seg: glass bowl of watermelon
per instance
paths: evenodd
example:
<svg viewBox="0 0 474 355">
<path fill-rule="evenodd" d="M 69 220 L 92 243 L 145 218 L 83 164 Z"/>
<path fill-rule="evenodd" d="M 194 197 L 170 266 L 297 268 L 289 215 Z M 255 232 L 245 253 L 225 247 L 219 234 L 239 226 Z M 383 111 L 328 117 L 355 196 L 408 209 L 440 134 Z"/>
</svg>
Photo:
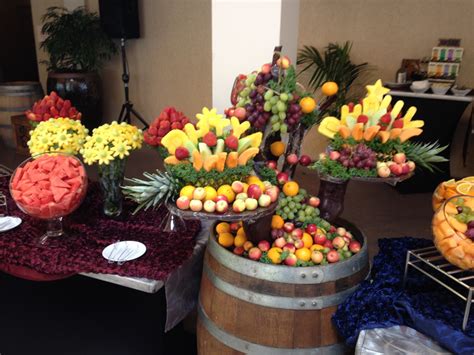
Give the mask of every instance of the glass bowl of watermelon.
<svg viewBox="0 0 474 355">
<path fill-rule="evenodd" d="M 19 165 L 13 173 L 10 180 L 10 193 L 18 208 L 30 216 L 47 221 L 47 232 L 40 238 L 39 243 L 44 244 L 48 238 L 60 236 L 64 234 L 62 227 L 62 218 L 72 213 L 81 203 L 86 193 L 88 180 L 84 166 L 80 160 L 74 156 L 64 153 L 46 153 L 31 157 Z"/>
</svg>

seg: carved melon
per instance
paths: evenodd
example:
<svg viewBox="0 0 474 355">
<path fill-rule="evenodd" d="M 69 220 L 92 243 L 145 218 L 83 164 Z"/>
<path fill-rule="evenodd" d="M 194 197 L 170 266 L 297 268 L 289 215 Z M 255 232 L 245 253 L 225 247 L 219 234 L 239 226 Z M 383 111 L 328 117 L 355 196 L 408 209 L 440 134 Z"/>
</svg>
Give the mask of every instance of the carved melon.
<svg viewBox="0 0 474 355">
<path fill-rule="evenodd" d="M 402 143 L 411 138 L 419 135 L 423 132 L 423 130 L 419 128 L 410 128 L 412 129 L 407 129 L 403 130 L 399 137 L 399 138 Z"/>
<path fill-rule="evenodd" d="M 402 132 L 402 129 L 400 128 L 394 128 L 390 130 L 390 140 L 394 140 L 399 137 Z"/>
<path fill-rule="evenodd" d="M 389 140 L 390 136 L 390 132 L 386 131 L 379 131 L 377 135 L 380 139 L 382 143 L 385 143 Z"/>
<path fill-rule="evenodd" d="M 216 170 L 218 170 L 220 172 L 224 171 L 226 162 L 227 154 L 226 152 L 222 152 L 217 154 L 218 158 L 218 160 L 216 164 Z"/>
<path fill-rule="evenodd" d="M 338 132 L 343 139 L 346 139 L 350 137 L 351 133 L 350 129 L 346 126 L 342 126 L 339 128 L 339 132 Z"/>
<path fill-rule="evenodd" d="M 234 151 L 235 152 L 230 152 L 227 156 L 226 162 L 226 166 L 229 168 L 233 168 L 237 166 L 238 164 L 238 153 Z"/>
<path fill-rule="evenodd" d="M 373 125 L 375 126 L 368 127 L 364 132 L 363 137 L 365 141 L 372 141 L 376 136 L 380 129 L 380 126 L 378 125 Z"/>
<path fill-rule="evenodd" d="M 218 158 L 216 155 L 212 155 L 208 157 L 204 160 L 203 165 L 204 169 L 208 172 L 215 168 L 218 160 Z"/>
<path fill-rule="evenodd" d="M 202 169 L 203 165 L 203 163 L 202 158 L 200 153 L 197 149 L 195 150 L 194 150 L 192 154 L 193 158 L 193 165 L 194 169 L 198 171 Z"/>
<path fill-rule="evenodd" d="M 363 139 L 363 134 L 364 124 L 362 123 L 359 123 L 355 124 L 353 129 L 352 130 L 351 134 L 353 138 L 357 141 L 359 141 Z"/>
<path fill-rule="evenodd" d="M 164 163 L 167 164 L 172 165 L 176 165 L 182 163 L 174 155 L 170 155 L 164 159 Z"/>
<path fill-rule="evenodd" d="M 247 162 L 258 154 L 259 150 L 258 148 L 249 148 L 240 154 L 238 158 L 238 165 L 240 165 L 242 166 L 247 164 Z"/>
</svg>

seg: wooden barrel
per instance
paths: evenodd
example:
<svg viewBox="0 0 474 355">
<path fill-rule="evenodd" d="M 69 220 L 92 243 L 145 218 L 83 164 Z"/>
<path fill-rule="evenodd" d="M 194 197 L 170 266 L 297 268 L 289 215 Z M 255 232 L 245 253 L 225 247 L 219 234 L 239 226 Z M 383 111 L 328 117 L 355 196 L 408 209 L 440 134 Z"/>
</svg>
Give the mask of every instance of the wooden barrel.
<svg viewBox="0 0 474 355">
<path fill-rule="evenodd" d="M 369 262 L 366 238 L 354 226 L 338 221 L 338 225 L 345 225 L 362 244 L 361 252 L 348 259 L 331 265 L 298 268 L 279 265 L 271 265 L 257 262 L 235 255 L 218 244 L 212 232 L 205 256 L 198 310 L 197 338 L 199 355 L 230 354 L 279 354 L 283 355 L 300 354 L 341 354 L 347 350 L 332 323 L 331 318 L 339 304 L 356 289 L 359 283 L 367 277 L 369 270 Z"/>
<path fill-rule="evenodd" d="M 0 139 L 3 144 L 9 147 L 15 147 L 15 142 L 13 128 L 11 121 L 12 116 L 20 115 L 32 107 L 35 102 L 43 97 L 43 91 L 39 82 L 10 82 L 0 83 Z"/>
</svg>

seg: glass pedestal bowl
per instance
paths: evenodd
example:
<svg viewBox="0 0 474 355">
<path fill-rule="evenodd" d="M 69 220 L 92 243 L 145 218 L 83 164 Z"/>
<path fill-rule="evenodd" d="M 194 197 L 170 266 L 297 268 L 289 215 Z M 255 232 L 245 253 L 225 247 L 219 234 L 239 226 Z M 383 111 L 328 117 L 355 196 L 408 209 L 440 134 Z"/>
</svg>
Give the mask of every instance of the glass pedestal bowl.
<svg viewBox="0 0 474 355">
<path fill-rule="evenodd" d="M 64 153 L 45 153 L 28 158 L 16 168 L 11 177 L 9 187 L 11 196 L 20 210 L 29 216 L 47 221 L 47 231 L 37 241 L 41 244 L 45 244 L 49 238 L 63 236 L 62 219 L 78 208 L 85 196 L 88 182 L 84 166 L 80 160 L 74 156 Z"/>
<path fill-rule="evenodd" d="M 432 228 L 434 239 L 434 244 L 444 257 L 452 264 L 464 270 L 474 270 L 474 196 L 464 195 L 458 195 L 447 199 L 435 213 L 432 222 Z"/>
</svg>

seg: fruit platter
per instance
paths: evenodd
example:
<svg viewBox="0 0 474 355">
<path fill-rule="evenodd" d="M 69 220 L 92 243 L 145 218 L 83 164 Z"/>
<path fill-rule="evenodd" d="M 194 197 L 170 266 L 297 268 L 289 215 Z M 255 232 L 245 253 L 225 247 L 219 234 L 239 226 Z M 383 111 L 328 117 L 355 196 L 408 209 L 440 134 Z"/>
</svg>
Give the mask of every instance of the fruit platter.
<svg viewBox="0 0 474 355">
<path fill-rule="evenodd" d="M 434 244 L 441 253 L 450 263 L 459 267 L 465 270 L 474 270 L 474 196 L 464 195 L 457 195 L 446 200 L 439 209 L 435 212 L 432 223 L 432 228 L 434 239 Z"/>
</svg>

